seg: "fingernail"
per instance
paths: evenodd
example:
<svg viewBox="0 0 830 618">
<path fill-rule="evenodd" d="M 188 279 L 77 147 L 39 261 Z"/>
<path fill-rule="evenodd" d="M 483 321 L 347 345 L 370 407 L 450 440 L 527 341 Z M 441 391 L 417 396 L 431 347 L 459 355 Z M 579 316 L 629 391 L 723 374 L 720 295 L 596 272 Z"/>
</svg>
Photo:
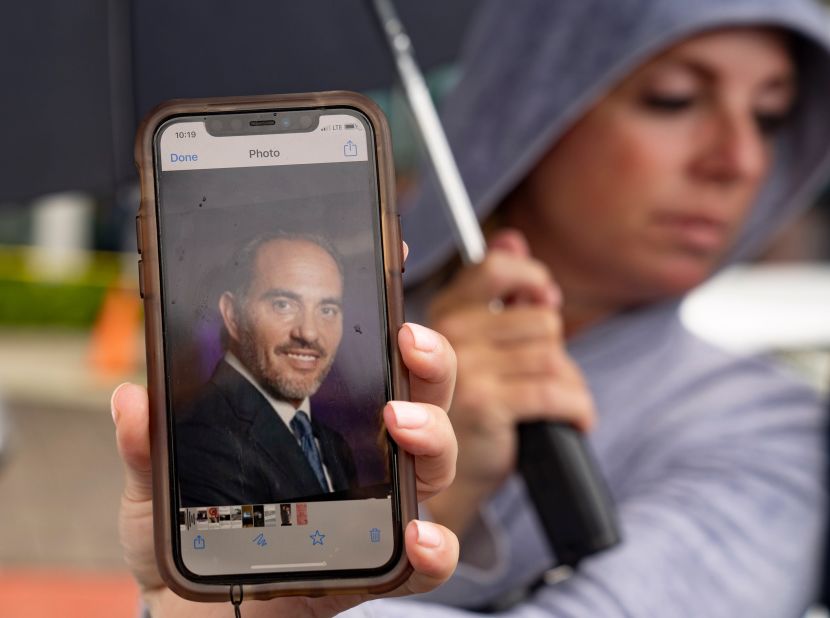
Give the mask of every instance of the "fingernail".
<svg viewBox="0 0 830 618">
<path fill-rule="evenodd" d="M 425 425 L 428 420 L 428 412 L 420 405 L 415 403 L 403 401 L 393 401 L 389 402 L 394 414 L 396 425 L 401 428 L 406 429 L 416 429 Z"/>
<path fill-rule="evenodd" d="M 423 352 L 432 352 L 438 347 L 439 341 L 437 334 L 433 331 L 420 325 L 412 323 L 404 324 L 409 330 L 413 337 L 415 348 Z"/>
<path fill-rule="evenodd" d="M 417 541 L 418 545 L 428 548 L 438 548 L 442 543 L 442 536 L 437 526 L 428 522 L 424 522 L 419 520 L 415 520 L 417 531 Z"/>
<path fill-rule="evenodd" d="M 119 412 L 115 403 L 118 394 L 121 389 L 129 383 L 125 382 L 116 387 L 113 392 L 110 403 L 113 422 L 117 425 L 118 422 Z"/>
</svg>

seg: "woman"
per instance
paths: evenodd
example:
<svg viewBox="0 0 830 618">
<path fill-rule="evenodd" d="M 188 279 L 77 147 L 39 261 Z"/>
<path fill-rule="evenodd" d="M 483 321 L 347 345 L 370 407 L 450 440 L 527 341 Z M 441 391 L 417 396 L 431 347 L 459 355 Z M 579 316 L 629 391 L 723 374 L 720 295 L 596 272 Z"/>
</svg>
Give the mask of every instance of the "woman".
<svg viewBox="0 0 830 618">
<path fill-rule="evenodd" d="M 476 24 L 462 63 L 462 78 L 445 111 L 445 122 L 480 219 L 488 224 L 493 250 L 483 265 L 452 272 L 452 237 L 436 233 L 438 197 L 428 190 L 405 221 L 404 234 L 413 249 L 408 273 L 435 328 L 447 336 L 460 358 L 457 391 L 450 414 L 459 443 L 459 464 L 454 486 L 428 503 L 433 517 L 462 538 L 462 560 L 454 577 L 427 600 L 468 608 L 500 607 L 508 594 L 537 580 L 554 561 L 515 470 L 516 422 L 539 419 L 564 419 L 591 431 L 589 437 L 618 507 L 624 540 L 619 547 L 584 561 L 572 579 L 531 592 L 508 616 L 799 616 L 813 599 L 822 538 L 823 482 L 822 412 L 813 394 L 789 376 L 759 360 L 733 357 L 700 341 L 680 326 L 677 299 L 726 263 L 752 256 L 803 203 L 826 169 L 830 139 L 830 63 L 822 13 L 803 1 L 542 0 L 490 4 Z M 376 604 L 379 615 L 458 616 L 458 610 L 396 602 Z M 491 299 L 513 299 L 501 312 Z"/>
</svg>

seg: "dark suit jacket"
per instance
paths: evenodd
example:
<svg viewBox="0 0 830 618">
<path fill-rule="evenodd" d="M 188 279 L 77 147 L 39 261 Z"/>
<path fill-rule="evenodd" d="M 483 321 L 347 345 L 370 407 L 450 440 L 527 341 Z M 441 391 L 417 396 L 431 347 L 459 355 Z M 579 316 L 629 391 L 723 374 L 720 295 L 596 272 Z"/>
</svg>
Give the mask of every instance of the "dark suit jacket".
<svg viewBox="0 0 830 618">
<path fill-rule="evenodd" d="M 175 413 L 176 464 L 183 507 L 256 504 L 298 501 L 324 493 L 293 434 L 254 385 L 222 360 L 192 405 Z M 342 436 L 312 416 L 312 424 L 334 492 L 344 491 L 356 486 L 357 478 L 355 463 L 350 449 Z"/>
</svg>

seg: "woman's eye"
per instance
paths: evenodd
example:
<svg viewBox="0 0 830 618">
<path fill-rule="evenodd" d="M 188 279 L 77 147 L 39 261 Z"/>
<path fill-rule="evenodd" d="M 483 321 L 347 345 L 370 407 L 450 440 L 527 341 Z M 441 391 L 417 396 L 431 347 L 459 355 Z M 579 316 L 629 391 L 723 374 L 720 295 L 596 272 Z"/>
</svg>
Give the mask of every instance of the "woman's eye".
<svg viewBox="0 0 830 618">
<path fill-rule="evenodd" d="M 678 112 L 691 108 L 695 101 L 694 97 L 690 96 L 656 95 L 646 95 L 643 99 L 643 104 L 650 109 L 661 112 Z"/>
<path fill-rule="evenodd" d="M 789 113 L 761 113 L 759 112 L 755 114 L 755 120 L 761 134 L 765 136 L 771 136 L 777 133 L 787 122 L 789 118 Z"/>
</svg>

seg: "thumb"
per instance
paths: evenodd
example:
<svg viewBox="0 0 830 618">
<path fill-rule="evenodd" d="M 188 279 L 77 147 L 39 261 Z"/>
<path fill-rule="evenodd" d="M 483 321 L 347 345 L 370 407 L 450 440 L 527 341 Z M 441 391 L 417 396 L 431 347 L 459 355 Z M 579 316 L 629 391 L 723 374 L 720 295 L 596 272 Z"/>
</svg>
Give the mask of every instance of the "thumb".
<svg viewBox="0 0 830 618">
<path fill-rule="evenodd" d="M 149 429 L 149 406 L 146 388 L 133 384 L 125 383 L 116 388 L 111 398 L 111 409 L 116 428 L 116 438 L 118 449 L 126 469 L 126 480 L 124 494 L 127 499 L 136 502 L 150 501 L 152 497 L 152 486 Z"/>
</svg>

